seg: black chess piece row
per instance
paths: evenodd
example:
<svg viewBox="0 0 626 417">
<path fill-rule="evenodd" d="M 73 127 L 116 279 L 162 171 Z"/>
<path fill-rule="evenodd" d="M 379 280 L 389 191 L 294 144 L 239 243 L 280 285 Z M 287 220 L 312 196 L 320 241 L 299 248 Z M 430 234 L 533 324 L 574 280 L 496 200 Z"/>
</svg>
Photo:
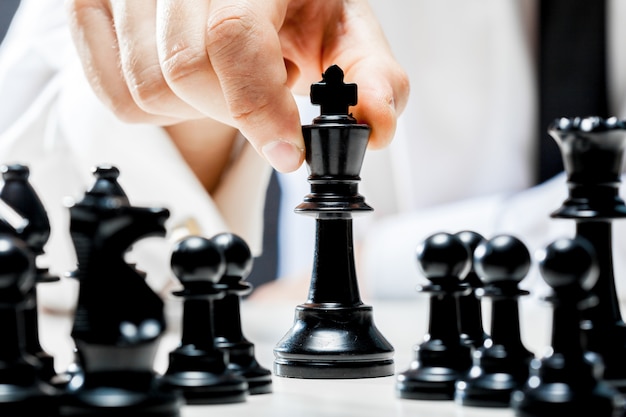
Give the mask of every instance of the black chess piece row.
<svg viewBox="0 0 626 417">
<path fill-rule="evenodd" d="M 580 324 L 583 310 L 595 304 L 588 300 L 596 298 L 589 290 L 597 281 L 599 269 L 593 245 L 581 237 L 557 240 L 538 253 L 537 258 L 542 276 L 553 291 L 546 299 L 553 307 L 551 344 L 543 357 L 538 358 L 524 346 L 521 337 L 518 298 L 529 293 L 519 288 L 531 265 L 531 257 L 523 242 L 511 235 L 497 235 L 472 247 L 458 237 L 472 233 L 467 231 L 455 234 L 437 233 L 424 240 L 417 248 L 418 266 L 430 283 L 417 289 L 430 295 L 428 332 L 415 349 L 415 358 L 408 369 L 397 376 L 396 392 L 399 398 L 429 400 L 453 400 L 460 405 L 478 407 L 512 407 L 519 417 L 546 417 L 565 412 L 617 417 L 624 414 L 624 396 L 602 377 L 602 360 L 585 349 Z M 473 290 L 462 282 L 472 268 L 482 281 L 482 285 L 473 291 L 477 297 L 491 299 L 491 327 L 481 344 L 470 344 L 462 337 L 464 321 L 459 318 L 470 315 L 481 321 L 477 308 L 463 308 L 459 301 Z"/>
<path fill-rule="evenodd" d="M 240 315 L 239 297 L 248 293 L 252 288 L 243 280 L 251 270 L 252 256 L 246 243 L 239 237 L 230 233 L 221 233 L 210 239 L 197 236 L 188 237 L 177 243 L 172 254 L 171 262 L 173 271 L 182 284 L 184 289 L 173 294 L 184 299 L 181 343 L 169 356 L 169 366 L 162 379 L 164 386 L 182 393 L 188 404 L 199 404 L 243 402 L 248 394 L 261 394 L 271 392 L 271 372 L 259 365 L 254 354 L 254 346 L 243 336 Z"/>
<path fill-rule="evenodd" d="M 77 256 L 77 268 L 66 275 L 79 282 L 79 293 L 71 335 L 75 344 L 75 360 L 65 373 L 55 374 L 52 356 L 43 351 L 39 343 L 35 287 L 37 283 L 58 280 L 36 264 L 51 230 L 46 211 L 28 181 L 29 169 L 23 164 L 3 166 L 4 185 L 0 191 L 0 309 L 3 339 L 0 349 L 0 414 L 17 417 L 35 415 L 48 416 L 65 415 L 177 416 L 182 403 L 195 404 L 227 403 L 245 400 L 247 395 L 272 392 L 271 372 L 256 362 L 253 344 L 244 337 L 241 327 L 240 298 L 253 289 L 245 280 L 252 267 L 252 256 L 245 241 L 232 233 L 223 233 L 208 239 L 192 236 L 178 243 L 172 251 L 171 268 L 184 286 L 177 294 L 184 299 L 185 312 L 180 346 L 170 353 L 168 371 L 162 376 L 154 371 L 153 362 L 160 339 L 166 328 L 162 301 L 145 282 L 146 274 L 125 262 L 124 255 L 136 241 L 149 236 L 164 236 L 164 223 L 169 215 L 168 209 L 131 206 L 129 199 L 118 182 L 119 171 L 115 166 L 103 165 L 94 168 L 95 181 L 80 201 L 70 204 L 70 232 Z"/>
<path fill-rule="evenodd" d="M 529 363 L 533 356 L 524 346 L 520 337 L 518 297 L 528 293 L 517 286 L 530 270 L 530 254 L 521 241 L 513 236 L 500 235 L 488 240 L 474 232 L 464 231 L 456 234 L 436 233 L 424 240 L 417 248 L 418 266 L 430 284 L 418 287 L 418 291 L 430 294 L 428 330 L 423 342 L 416 346 L 415 358 L 408 369 L 398 375 L 396 389 L 399 398 L 434 400 L 455 400 L 461 404 L 492 407 L 509 405 L 511 392 L 527 379 Z M 491 299 L 491 330 L 487 333 L 483 330 L 480 303 L 469 303 L 468 297 Z M 473 281 L 477 276 L 480 282 Z"/>
<path fill-rule="evenodd" d="M 555 241 L 539 253 L 538 260 L 542 276 L 554 293 L 545 300 L 553 305 L 552 341 L 545 357 L 531 359 L 527 377 L 523 377 L 519 364 L 527 362 L 531 355 L 523 349 L 518 338 L 519 325 L 518 316 L 511 303 L 506 314 L 492 315 L 492 329 L 482 347 L 473 347 L 472 367 L 461 371 L 458 357 L 444 366 L 447 385 L 436 378 L 427 365 L 454 348 L 437 349 L 436 353 L 424 352 L 432 342 L 417 347 L 416 358 L 409 369 L 398 376 L 398 396 L 406 398 L 452 398 L 464 405 L 487 406 L 513 406 L 516 415 L 526 417 L 550 416 L 560 412 L 620 416 L 624 415 L 624 393 L 626 389 L 626 327 L 622 319 L 615 286 L 611 221 L 626 217 L 626 205 L 619 195 L 624 152 L 626 145 L 626 122 L 616 118 L 578 117 L 556 119 L 547 130 L 559 146 L 567 175 L 568 199 L 550 216 L 559 219 L 573 219 L 576 223 L 575 237 Z M 482 243 L 473 252 L 476 271 L 483 279 L 484 285 L 475 291 L 477 295 L 492 298 L 494 309 L 501 310 L 502 299 L 524 295 L 514 286 L 527 267 L 527 260 L 516 264 L 505 256 L 495 265 L 490 257 L 485 258 L 486 248 L 493 243 Z M 457 296 L 457 307 L 462 306 L 461 297 L 465 297 L 460 284 L 463 261 L 456 256 L 444 261 L 429 257 L 419 260 L 425 276 L 433 282 L 423 290 L 432 292 L 439 304 L 441 298 Z M 514 372 L 515 362 L 506 360 L 512 345 L 518 347 L 518 371 Z M 460 245 L 450 235 L 437 237 L 451 247 Z M 502 287 L 501 278 L 510 274 L 519 276 Z M 458 341 L 456 332 L 446 340 L 457 350 Z M 477 308 L 466 308 L 461 317 L 476 314 Z M 451 275 L 445 287 L 439 282 L 442 277 Z M 451 380 L 455 372 L 459 378 L 453 387 Z M 497 237 L 511 242 L 511 237 Z M 436 385 L 437 393 L 428 391 Z M 434 246 L 430 239 L 424 245 Z M 503 351 L 503 340 L 508 340 Z"/>
</svg>

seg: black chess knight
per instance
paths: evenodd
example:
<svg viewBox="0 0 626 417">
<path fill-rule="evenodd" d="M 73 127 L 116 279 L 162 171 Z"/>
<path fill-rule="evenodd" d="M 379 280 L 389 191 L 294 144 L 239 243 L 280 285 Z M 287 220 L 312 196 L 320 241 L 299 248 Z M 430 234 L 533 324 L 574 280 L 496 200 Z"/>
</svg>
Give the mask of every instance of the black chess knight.
<svg viewBox="0 0 626 417">
<path fill-rule="evenodd" d="M 170 212 L 163 208 L 134 207 L 128 204 L 128 200 L 120 196 L 92 189 L 86 193 L 83 199 L 70 206 L 70 234 L 76 251 L 78 266 L 75 274 L 80 286 L 71 335 L 75 343 L 76 361 L 79 370 L 73 373 L 61 401 L 60 410 L 63 415 L 177 415 L 180 404 L 180 397 L 160 388 L 153 366 L 159 340 L 166 326 L 162 299 L 145 283 L 145 276 L 125 261 L 125 254 L 133 243 L 143 238 L 165 236 L 164 224 Z"/>
<path fill-rule="evenodd" d="M 275 358 L 274 369 L 276 376 L 302 378 L 359 378 L 388 376 L 394 373 L 393 348 L 374 325 L 372 309 L 361 301 L 354 262 L 352 226 L 352 213 L 372 211 L 358 192 L 359 175 L 371 131 L 368 125 L 360 124 L 347 112 L 357 101 L 357 85 L 343 83 L 343 71 L 335 65 L 327 69 L 321 82 L 311 85 L 311 102 L 321 106 L 321 115 L 315 118 L 312 125 L 303 126 L 303 131 L 311 192 L 296 209 L 297 213 L 313 216 L 316 221 L 316 237 L 313 269 L 307 302 L 296 307 L 294 325 L 277 344 L 274 350 Z"/>
</svg>

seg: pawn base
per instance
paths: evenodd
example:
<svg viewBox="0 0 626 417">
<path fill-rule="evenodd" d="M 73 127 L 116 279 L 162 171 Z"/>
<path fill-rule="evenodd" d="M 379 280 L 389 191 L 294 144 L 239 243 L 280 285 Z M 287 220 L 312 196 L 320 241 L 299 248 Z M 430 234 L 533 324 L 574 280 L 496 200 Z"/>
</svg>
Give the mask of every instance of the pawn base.
<svg viewBox="0 0 626 417">
<path fill-rule="evenodd" d="M 42 416 L 40 417 L 57 416 L 58 411 L 57 392 L 52 387 L 45 384 L 34 383 L 32 386 L 25 386 L 9 384 L 0 384 L 0 415 L 5 416 L 19 417 Z"/>
<path fill-rule="evenodd" d="M 431 340 L 415 347 L 415 359 L 407 370 L 397 375 L 396 392 L 399 398 L 423 400 L 450 400 L 454 399 L 456 381 L 463 377 L 471 367 L 470 347 L 463 345 L 443 348 L 439 340 Z"/>
<path fill-rule="evenodd" d="M 623 415 L 625 406 L 623 397 L 617 394 L 615 390 L 607 384 L 600 383 L 590 392 L 578 392 L 571 389 L 564 389 L 565 384 L 559 383 L 542 385 L 536 389 L 522 390 L 515 391 L 512 395 L 511 405 L 517 417 L 552 417 L 556 415 L 590 415 L 618 417 Z"/>
<path fill-rule="evenodd" d="M 245 340 L 237 343 L 222 341 L 218 342 L 217 346 L 228 353 L 229 361 L 228 367 L 236 374 L 241 376 L 247 381 L 249 394 L 253 395 L 271 393 L 272 391 L 272 384 L 271 371 L 261 366 L 255 358 L 255 348 L 253 344 Z"/>
<path fill-rule="evenodd" d="M 80 372 L 73 375 L 67 386 L 67 391 L 60 398 L 60 404 L 59 411 L 61 416 L 113 416 L 119 417 L 142 416 L 177 417 L 183 403 L 179 394 L 159 387 L 155 376 L 146 372 L 99 372 L 86 375 Z"/>
<path fill-rule="evenodd" d="M 169 368 L 161 378 L 161 386 L 168 390 L 180 392 L 188 404 L 211 404 L 245 402 L 248 392 L 248 384 L 242 376 L 228 368 L 225 352 L 220 350 L 210 351 L 199 349 L 191 345 L 185 345 L 171 352 L 169 356 Z"/>
<path fill-rule="evenodd" d="M 490 374 L 474 378 L 457 381 L 454 397 L 455 402 L 464 406 L 481 407 L 508 408 L 510 405 L 512 392 L 520 386 L 519 381 L 512 379 L 510 375 L 502 374 Z"/>
<path fill-rule="evenodd" d="M 308 379 L 347 379 L 381 377 L 389 376 L 394 374 L 393 348 L 373 324 L 372 307 L 362 305 L 355 307 L 345 307 L 332 304 L 307 304 L 296 307 L 294 325 L 274 349 L 275 358 L 274 371 L 277 376 Z"/>
<path fill-rule="evenodd" d="M 183 396 L 186 404 L 223 404 L 243 402 L 246 400 L 248 392 L 248 384 L 244 379 L 230 372 L 219 375 L 203 372 L 188 371 L 186 372 L 179 372 L 165 375 L 162 379 L 163 386 L 167 389 L 178 392 Z"/>
</svg>

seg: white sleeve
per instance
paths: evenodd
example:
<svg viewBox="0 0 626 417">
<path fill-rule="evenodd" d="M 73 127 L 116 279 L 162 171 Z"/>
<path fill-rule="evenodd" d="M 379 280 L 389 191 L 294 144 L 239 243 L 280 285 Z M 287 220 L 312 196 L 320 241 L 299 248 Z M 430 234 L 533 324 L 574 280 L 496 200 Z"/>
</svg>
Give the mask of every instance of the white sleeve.
<svg viewBox="0 0 626 417">
<path fill-rule="evenodd" d="M 467 199 L 386 217 L 370 225 L 364 238 L 360 259 L 361 273 L 367 293 L 372 297 L 389 298 L 414 298 L 416 285 L 426 283 L 425 279 L 419 272 L 416 255 L 417 246 L 430 235 L 439 232 L 456 233 L 465 230 L 472 230 L 489 239 L 498 234 L 513 234 L 527 246 L 533 258 L 536 251 L 558 238 L 574 236 L 575 226 L 573 221 L 551 218 L 550 214 L 561 206 L 567 195 L 566 175 L 562 174 L 541 185 L 515 193 L 505 193 Z M 522 287 L 533 290 L 534 296 L 542 296 L 547 288 L 540 277 L 534 261 L 531 270 L 522 283 Z"/>
<path fill-rule="evenodd" d="M 246 143 L 233 158 L 232 165 L 224 179 L 233 190 L 224 192 L 217 202 L 206 192 L 163 129 L 154 125 L 124 123 L 118 119 L 96 98 L 85 77 L 65 22 L 63 1 L 23 0 L 0 53 L 0 95 L 3 111 L 0 115 L 0 163 L 24 163 L 30 167 L 30 181 L 47 209 L 51 225 L 51 234 L 40 262 L 58 276 L 76 268 L 74 248 L 69 235 L 69 202 L 80 199 L 93 180 L 92 167 L 101 164 L 113 164 L 121 171 L 119 181 L 133 205 L 168 208 L 167 239 L 145 239 L 134 245 L 127 258 L 147 274 L 147 280 L 155 290 L 169 294 L 168 288 L 174 283 L 169 264 L 169 256 L 173 241 L 189 234 L 198 234 L 208 237 L 224 231 L 234 231 L 247 241 L 255 254 L 260 251 L 264 197 L 270 173 L 270 166 L 253 152 Z M 42 285 L 38 290 L 42 305 L 47 308 L 64 311 L 70 310 L 74 305 L 77 293 L 77 282 L 63 277 L 59 282 Z"/>
</svg>

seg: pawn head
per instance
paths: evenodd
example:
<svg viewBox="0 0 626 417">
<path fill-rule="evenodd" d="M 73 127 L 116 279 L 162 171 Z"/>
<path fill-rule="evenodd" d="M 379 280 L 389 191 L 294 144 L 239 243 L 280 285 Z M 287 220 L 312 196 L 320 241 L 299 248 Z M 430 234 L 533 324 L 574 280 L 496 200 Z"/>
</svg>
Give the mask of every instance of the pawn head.
<svg viewBox="0 0 626 417">
<path fill-rule="evenodd" d="M 491 239 L 483 241 L 479 244 L 474 252 L 474 263 L 476 271 L 485 284 L 489 284 L 509 282 L 516 284 L 523 280 L 530 270 L 531 262 L 530 254 L 526 246 L 518 238 L 508 235 L 498 235 Z"/>
<path fill-rule="evenodd" d="M 425 277 L 434 283 L 441 278 L 446 278 L 455 277 L 460 280 L 468 273 L 471 266 L 470 261 L 470 254 L 467 248 L 457 236 L 443 232 L 439 232 L 428 237 L 421 243 L 417 247 L 417 255 L 418 265 Z"/>
<path fill-rule="evenodd" d="M 230 276 L 237 276 L 245 279 L 252 272 L 253 258 L 249 247 L 244 239 L 237 235 L 232 233 L 221 233 L 214 236 L 212 239 L 222 252 L 224 256 L 225 264 L 225 275 Z"/>
<path fill-rule="evenodd" d="M 217 283 L 225 271 L 225 265 L 224 256 L 218 245 L 211 240 L 198 236 L 191 236 L 181 240 L 174 245 L 170 261 L 172 270 L 175 275 L 184 286 L 192 283 L 203 282 Z"/>
<path fill-rule="evenodd" d="M 562 238 L 555 241 L 550 244 L 544 249 L 539 250 L 536 255 L 541 274 L 544 280 L 555 292 L 580 289 L 589 290 L 597 281 L 599 273 L 599 269 L 593 247 L 586 239 L 578 237 L 573 239 L 567 238 Z"/>
</svg>

